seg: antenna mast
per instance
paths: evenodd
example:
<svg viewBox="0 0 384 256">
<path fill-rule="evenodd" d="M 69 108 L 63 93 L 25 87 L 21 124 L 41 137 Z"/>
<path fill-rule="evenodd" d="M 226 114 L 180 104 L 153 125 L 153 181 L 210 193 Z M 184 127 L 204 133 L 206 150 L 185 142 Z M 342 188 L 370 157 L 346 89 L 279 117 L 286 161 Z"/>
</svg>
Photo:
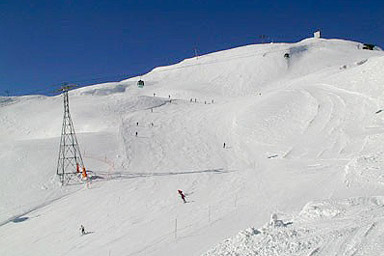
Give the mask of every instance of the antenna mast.
<svg viewBox="0 0 384 256">
<path fill-rule="evenodd" d="M 198 59 L 198 50 L 196 46 L 194 49 L 194 51 L 196 59 Z"/>
<path fill-rule="evenodd" d="M 80 172 L 83 178 L 87 177 L 86 171 L 83 162 L 78 142 L 76 136 L 74 127 L 73 122 L 71 118 L 69 107 L 69 100 L 68 91 L 76 86 L 66 85 L 61 87 L 59 91 L 63 92 L 64 102 L 64 116 L 63 120 L 61 136 L 57 169 L 57 174 L 59 177 L 62 184 L 63 185 L 67 184 L 74 176 L 80 176 Z"/>
</svg>

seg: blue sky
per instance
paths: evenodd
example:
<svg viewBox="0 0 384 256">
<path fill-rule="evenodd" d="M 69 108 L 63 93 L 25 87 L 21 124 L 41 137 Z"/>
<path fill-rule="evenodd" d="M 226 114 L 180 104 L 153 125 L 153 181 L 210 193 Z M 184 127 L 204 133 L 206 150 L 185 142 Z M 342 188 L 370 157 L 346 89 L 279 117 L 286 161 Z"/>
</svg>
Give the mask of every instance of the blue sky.
<svg viewBox="0 0 384 256">
<path fill-rule="evenodd" d="M 9 0 L 0 0 L 0 95 L 16 95 L 36 93 L 46 94 L 63 82 L 73 82 L 81 85 L 118 80 L 147 72 L 157 66 L 172 64 L 194 55 L 194 47 L 201 54 L 253 43 L 261 43 L 260 35 L 264 35 L 276 42 L 294 42 L 310 36 L 317 29 L 321 29 L 323 36 L 327 38 L 342 38 L 384 46 L 384 1 L 362 1 L 358 0 L 330 1 L 272 1 L 243 1 L 239 0 L 227 1 L 189 1 L 185 0 L 171 1 L 150 0 L 134 1 L 107 0 L 93 1 L 54 1 L 31 0 L 27 1 Z"/>
</svg>

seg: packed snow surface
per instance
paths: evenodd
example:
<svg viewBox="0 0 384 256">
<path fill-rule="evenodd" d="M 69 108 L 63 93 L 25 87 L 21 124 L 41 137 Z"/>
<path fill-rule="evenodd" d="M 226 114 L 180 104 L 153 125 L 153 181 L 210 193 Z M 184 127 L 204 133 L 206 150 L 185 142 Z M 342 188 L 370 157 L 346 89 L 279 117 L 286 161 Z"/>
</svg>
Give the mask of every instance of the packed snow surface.
<svg viewBox="0 0 384 256">
<path fill-rule="evenodd" d="M 0 255 L 186 255 L 328 255 L 383 255 L 384 235 L 384 174 L 384 115 L 384 54 L 381 50 L 371 51 L 362 49 L 362 44 L 345 40 L 307 39 L 293 44 L 282 43 L 250 45 L 184 60 L 178 64 L 157 68 L 140 78 L 146 82 L 143 88 L 136 87 L 138 77 L 116 82 L 84 87 L 70 92 L 70 109 L 84 161 L 91 178 L 87 183 L 75 178 L 66 186 L 60 186 L 56 171 L 63 114 L 63 98 L 42 96 L 0 97 Z M 187 203 L 183 203 L 177 192 L 178 188 L 185 192 Z M 86 235 L 80 235 L 80 224 L 85 227 Z"/>
</svg>

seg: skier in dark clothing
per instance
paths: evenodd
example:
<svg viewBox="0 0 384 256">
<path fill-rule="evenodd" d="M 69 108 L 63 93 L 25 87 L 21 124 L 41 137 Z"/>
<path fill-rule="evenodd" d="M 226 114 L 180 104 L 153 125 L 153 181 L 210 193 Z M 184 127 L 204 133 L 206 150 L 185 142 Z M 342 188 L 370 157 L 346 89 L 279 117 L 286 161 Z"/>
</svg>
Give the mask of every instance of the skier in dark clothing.
<svg viewBox="0 0 384 256">
<path fill-rule="evenodd" d="M 227 147 L 226 146 L 226 143 L 224 141 L 223 148 Z"/>
<path fill-rule="evenodd" d="M 80 227 L 81 234 L 84 235 L 86 233 L 85 230 L 84 226 L 82 224 Z"/>
<path fill-rule="evenodd" d="M 179 195 L 180 193 L 181 199 L 182 199 L 185 204 L 186 202 L 185 195 L 184 195 L 182 190 L 178 190 Z"/>
</svg>

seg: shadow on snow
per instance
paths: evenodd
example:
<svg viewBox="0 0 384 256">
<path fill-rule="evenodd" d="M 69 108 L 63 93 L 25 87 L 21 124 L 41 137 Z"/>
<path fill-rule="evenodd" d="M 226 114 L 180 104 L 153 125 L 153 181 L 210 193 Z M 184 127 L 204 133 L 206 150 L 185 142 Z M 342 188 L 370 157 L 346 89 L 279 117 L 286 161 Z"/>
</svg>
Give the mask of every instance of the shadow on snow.
<svg viewBox="0 0 384 256">
<path fill-rule="evenodd" d="M 117 179 L 128 179 L 139 178 L 154 177 L 169 176 L 182 175 L 201 174 L 208 173 L 219 174 L 223 174 L 233 172 L 233 171 L 224 170 L 223 168 L 218 168 L 220 169 L 213 169 L 203 170 L 191 171 L 169 172 L 150 173 L 144 172 L 131 172 L 127 173 L 123 172 L 103 173 L 99 172 L 95 175 L 91 177 L 91 180 L 101 180 L 108 179 L 106 180 Z"/>
<path fill-rule="evenodd" d="M 17 217 L 11 220 L 13 223 L 18 223 L 23 222 L 29 219 L 29 217 L 23 217 L 19 216 L 21 217 Z"/>
</svg>

